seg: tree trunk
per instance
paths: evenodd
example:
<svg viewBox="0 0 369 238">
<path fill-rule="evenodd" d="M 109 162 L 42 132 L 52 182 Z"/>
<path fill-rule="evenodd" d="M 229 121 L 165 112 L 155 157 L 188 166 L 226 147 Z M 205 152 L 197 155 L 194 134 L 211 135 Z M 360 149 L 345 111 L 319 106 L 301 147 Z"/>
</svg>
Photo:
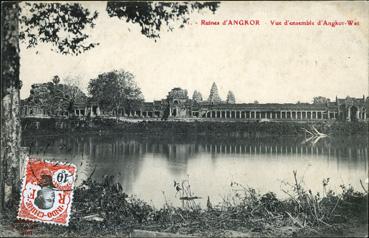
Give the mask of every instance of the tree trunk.
<svg viewBox="0 0 369 238">
<path fill-rule="evenodd" d="M 19 180 L 19 164 L 21 153 L 20 143 L 21 141 L 20 106 L 20 96 L 19 91 L 21 84 L 19 77 L 19 44 L 18 21 L 19 7 L 17 2 L 6 2 L 2 4 L 2 19 L 1 23 L 2 31 L 1 37 L 2 65 L 1 114 L 1 147 L 0 170 L 0 200 L 1 204 L 0 209 L 3 210 L 8 201 L 10 201 L 13 193 L 18 193 L 17 185 Z"/>
</svg>

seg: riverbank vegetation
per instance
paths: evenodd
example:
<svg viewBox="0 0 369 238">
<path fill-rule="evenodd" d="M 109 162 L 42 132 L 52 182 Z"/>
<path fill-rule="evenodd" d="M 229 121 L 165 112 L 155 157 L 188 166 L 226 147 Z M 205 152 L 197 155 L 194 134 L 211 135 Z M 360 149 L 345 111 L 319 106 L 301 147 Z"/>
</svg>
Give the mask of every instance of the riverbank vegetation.
<svg viewBox="0 0 369 238">
<path fill-rule="evenodd" d="M 105 176 L 101 183 L 88 179 L 75 189 L 71 219 L 68 227 L 50 225 L 28 222 L 16 222 L 16 214 L 19 197 L 14 198 L 12 203 L 8 204 L 8 211 L 2 219 L 3 226 L 10 227 L 17 230 L 21 233 L 27 232 L 37 236 L 47 235 L 52 236 L 84 236 L 88 235 L 99 236 L 128 236 L 134 230 L 142 230 L 174 233 L 178 235 L 213 236 L 287 236 L 291 237 L 302 236 L 367 236 L 368 210 L 368 199 L 367 184 L 363 185 L 362 192 L 356 191 L 350 186 L 341 186 L 342 192 L 336 193 L 328 189 L 329 179 L 322 180 L 323 193 L 315 193 L 303 186 L 303 182 L 294 170 L 294 184 L 285 184 L 287 189 L 282 191 L 288 194 L 288 198 L 281 200 L 273 193 L 259 194 L 253 189 L 235 182 L 230 183 L 235 194 L 219 204 L 211 204 L 211 198 L 207 198 L 207 207 L 201 208 L 196 201 L 197 197 L 192 193 L 188 193 L 189 186 L 180 186 L 182 183 L 174 183 L 174 188 L 181 194 L 180 198 L 183 202 L 182 207 L 176 207 L 166 204 L 161 208 L 156 208 L 141 200 L 125 193 L 119 183 L 115 183 L 111 176 Z"/>
<path fill-rule="evenodd" d="M 214 121 L 144 121 L 118 121 L 114 119 L 96 118 L 91 120 L 43 118 L 24 118 L 22 121 L 22 130 L 24 135 L 36 135 L 82 133 L 116 134 L 135 133 L 144 133 L 165 135 L 166 134 L 197 134 L 220 135 L 230 135 L 236 137 L 244 137 L 277 136 L 291 136 L 306 135 L 305 129 L 309 129 L 312 125 L 321 132 L 330 135 L 368 135 L 368 124 L 365 122 L 346 123 L 342 122 L 327 123 L 323 122 L 309 122 L 304 123 L 294 122 L 248 122 L 232 121 L 228 122 Z"/>
</svg>

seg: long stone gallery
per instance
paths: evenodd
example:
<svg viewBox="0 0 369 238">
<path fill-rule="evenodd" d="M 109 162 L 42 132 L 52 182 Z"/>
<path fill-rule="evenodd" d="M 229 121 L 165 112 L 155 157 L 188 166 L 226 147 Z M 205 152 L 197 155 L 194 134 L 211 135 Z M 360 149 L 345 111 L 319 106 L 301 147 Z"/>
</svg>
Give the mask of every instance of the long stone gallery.
<svg viewBox="0 0 369 238">
<path fill-rule="evenodd" d="M 336 97 L 335 101 L 326 100 L 321 102 L 305 103 L 285 103 L 281 104 L 273 103 L 237 103 L 233 100 L 228 100 L 224 101 L 218 96 L 216 84 L 214 82 L 207 101 L 200 98 L 189 98 L 187 89 L 173 88 L 164 99 L 141 103 L 128 108 L 121 108 L 117 110 L 107 110 L 99 105 L 99 103 L 88 97 L 75 103 L 72 114 L 66 110 L 58 112 L 57 116 L 94 117 L 108 117 L 110 116 L 124 118 L 167 119 L 186 119 L 190 118 L 203 120 L 228 121 L 322 121 L 366 121 L 368 117 L 368 98 L 355 98 L 351 97 L 341 98 Z M 25 99 L 22 103 L 21 113 L 23 117 L 52 117 L 40 104 L 28 103 Z"/>
</svg>

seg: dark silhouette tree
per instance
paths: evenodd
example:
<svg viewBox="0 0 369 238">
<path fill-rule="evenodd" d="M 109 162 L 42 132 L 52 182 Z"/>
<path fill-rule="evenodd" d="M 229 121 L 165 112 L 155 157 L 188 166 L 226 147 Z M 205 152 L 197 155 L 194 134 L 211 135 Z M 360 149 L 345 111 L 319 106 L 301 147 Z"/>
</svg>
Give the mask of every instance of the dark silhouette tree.
<svg viewBox="0 0 369 238">
<path fill-rule="evenodd" d="M 154 2 L 150 1 L 148 2 L 144 1 L 140 2 L 128 2 L 111 1 L 107 3 L 107 11 L 110 17 L 118 17 L 119 19 L 123 19 L 127 22 L 138 24 L 141 28 L 141 33 L 147 37 L 156 39 L 160 37 L 160 32 L 164 27 L 169 31 L 171 31 L 177 27 L 182 28 L 189 22 L 191 13 L 205 9 L 215 12 L 219 6 L 219 2 L 206 2 L 202 3 L 196 2 Z"/>
<path fill-rule="evenodd" d="M 115 70 L 110 72 L 109 72 L 98 75 L 98 77 L 90 80 L 88 88 L 90 94 L 93 100 L 97 101 L 100 106 L 110 111 L 115 111 L 117 115 L 119 110 L 122 109 L 130 111 L 140 106 L 141 102 L 143 104 L 144 98 L 140 88 L 137 85 L 134 79 L 134 75 L 132 73 L 122 70 L 119 71 Z"/>
<path fill-rule="evenodd" d="M 52 80 L 52 82 L 56 85 L 60 83 L 60 77 L 56 75 L 55 75 Z"/>
<path fill-rule="evenodd" d="M 30 104 L 36 105 L 41 107 L 49 115 L 62 115 L 60 114 L 68 110 L 70 116 L 73 111 L 76 102 L 83 102 L 87 101 L 87 97 L 77 86 L 65 84 L 55 83 L 55 77 L 53 77 L 52 82 L 45 83 L 39 84 L 35 84 L 31 85 L 30 96 L 25 100 Z"/>
<path fill-rule="evenodd" d="M 5 207 L 5 202 L 12 202 L 12 195 L 18 192 L 16 184 L 19 179 L 19 165 L 21 136 L 20 113 L 19 105 L 20 101 L 19 89 L 21 88 L 21 82 L 19 79 L 19 47 L 18 20 L 19 12 L 18 3 L 15 2 L 1 3 L 1 40 L 2 62 L 1 97 L 2 101 L 1 106 L 1 146 L 0 169 L 0 208 L 2 211 Z"/>
</svg>

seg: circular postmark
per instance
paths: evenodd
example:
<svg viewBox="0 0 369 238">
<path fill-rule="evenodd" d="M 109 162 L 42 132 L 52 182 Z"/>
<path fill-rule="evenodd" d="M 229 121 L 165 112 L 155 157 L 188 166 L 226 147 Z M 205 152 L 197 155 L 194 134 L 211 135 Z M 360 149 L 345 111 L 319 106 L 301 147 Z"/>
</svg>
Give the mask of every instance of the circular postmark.
<svg viewBox="0 0 369 238">
<path fill-rule="evenodd" d="M 59 169 L 53 174 L 52 179 L 53 184 L 57 189 L 62 190 L 69 190 L 71 189 L 74 182 L 74 177 L 72 173 L 65 169 Z"/>
</svg>

